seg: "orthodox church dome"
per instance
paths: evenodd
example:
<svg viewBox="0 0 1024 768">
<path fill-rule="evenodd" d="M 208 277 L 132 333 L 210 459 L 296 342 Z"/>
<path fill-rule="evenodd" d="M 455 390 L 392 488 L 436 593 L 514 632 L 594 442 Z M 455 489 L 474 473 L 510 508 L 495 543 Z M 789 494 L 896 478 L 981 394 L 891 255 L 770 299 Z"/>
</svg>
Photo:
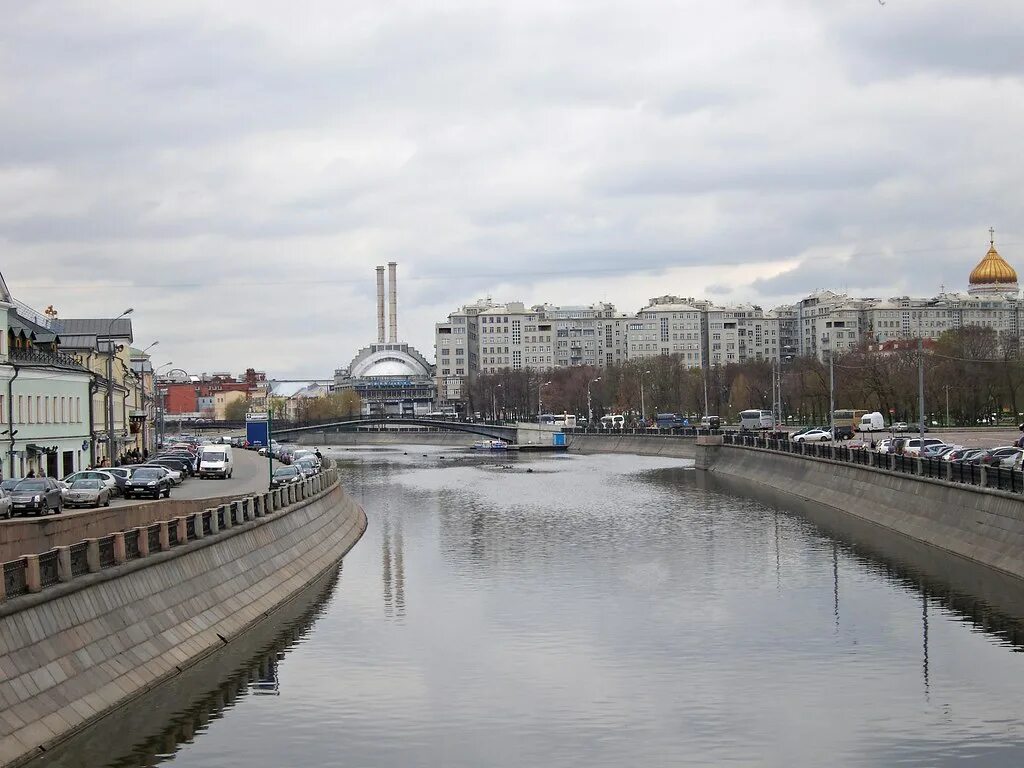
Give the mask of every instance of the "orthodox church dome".
<svg viewBox="0 0 1024 768">
<path fill-rule="evenodd" d="M 985 291 L 998 292 L 1016 292 L 1018 288 L 1018 280 L 1017 273 L 996 250 L 993 237 L 990 241 L 990 247 L 986 254 L 970 274 L 969 281 L 972 293 Z"/>
</svg>

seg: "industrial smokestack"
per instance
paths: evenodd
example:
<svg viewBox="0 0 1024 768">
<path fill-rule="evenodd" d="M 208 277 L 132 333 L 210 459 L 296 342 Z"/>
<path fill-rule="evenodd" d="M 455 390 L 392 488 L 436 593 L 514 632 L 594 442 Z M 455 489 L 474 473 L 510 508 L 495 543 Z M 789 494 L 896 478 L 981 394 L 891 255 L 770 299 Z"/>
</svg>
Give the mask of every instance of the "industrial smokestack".
<svg viewBox="0 0 1024 768">
<path fill-rule="evenodd" d="M 378 343 L 385 343 L 385 299 L 384 266 L 376 266 L 377 280 L 377 310 L 378 332 Z"/>
<path fill-rule="evenodd" d="M 396 262 L 393 261 L 388 263 L 389 279 L 389 341 L 396 344 L 398 340 L 397 333 L 397 306 L 396 283 Z"/>
</svg>

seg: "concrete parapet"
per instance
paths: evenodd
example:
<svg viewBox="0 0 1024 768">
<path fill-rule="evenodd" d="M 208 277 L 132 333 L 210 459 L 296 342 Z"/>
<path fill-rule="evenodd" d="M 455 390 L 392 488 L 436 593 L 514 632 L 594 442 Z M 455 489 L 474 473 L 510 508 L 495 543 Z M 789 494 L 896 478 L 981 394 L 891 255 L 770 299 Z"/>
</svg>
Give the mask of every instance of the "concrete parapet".
<svg viewBox="0 0 1024 768">
<path fill-rule="evenodd" d="M 214 507 L 203 511 L 207 511 L 211 513 L 210 517 L 210 521 L 211 535 L 216 535 L 219 531 L 219 524 L 217 512 L 217 508 Z"/>
<path fill-rule="evenodd" d="M 57 552 L 58 578 L 59 582 L 68 582 L 72 580 L 72 569 L 71 562 L 70 547 L 63 546 L 55 548 Z"/>
<path fill-rule="evenodd" d="M 125 538 L 124 532 L 116 532 L 112 534 L 113 540 L 113 554 L 115 564 L 121 564 L 127 561 Z"/>
<path fill-rule="evenodd" d="M 184 543 L 188 541 L 188 525 L 187 527 L 188 518 L 183 516 L 175 519 L 172 523 L 176 526 L 177 540 L 179 544 Z"/>
<path fill-rule="evenodd" d="M 99 542 L 98 538 L 91 538 L 86 540 L 87 548 L 86 552 L 87 556 L 87 568 L 90 573 L 98 572 L 100 569 L 100 565 Z"/>
<path fill-rule="evenodd" d="M 27 589 L 29 593 L 34 593 L 38 592 L 42 589 L 40 567 L 38 554 L 32 554 L 24 556 L 25 566 L 25 580 Z"/>
<path fill-rule="evenodd" d="M 231 518 L 231 508 L 229 504 L 223 504 L 218 507 L 218 518 L 222 520 L 222 526 L 225 531 L 233 526 L 233 522 Z"/>
</svg>

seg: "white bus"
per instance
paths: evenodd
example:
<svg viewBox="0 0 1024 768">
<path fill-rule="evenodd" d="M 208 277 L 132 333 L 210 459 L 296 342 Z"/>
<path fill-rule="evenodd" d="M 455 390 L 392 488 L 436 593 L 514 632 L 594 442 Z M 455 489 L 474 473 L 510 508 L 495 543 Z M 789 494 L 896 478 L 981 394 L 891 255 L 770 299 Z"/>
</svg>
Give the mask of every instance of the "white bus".
<svg viewBox="0 0 1024 768">
<path fill-rule="evenodd" d="M 740 412 L 740 431 L 770 430 L 775 427 L 774 419 L 772 411 L 764 410 L 753 409 Z"/>
<path fill-rule="evenodd" d="M 575 414 L 562 413 L 564 414 L 555 414 L 554 419 L 552 423 L 556 426 L 560 426 L 573 428 L 577 426 L 577 418 Z"/>
</svg>

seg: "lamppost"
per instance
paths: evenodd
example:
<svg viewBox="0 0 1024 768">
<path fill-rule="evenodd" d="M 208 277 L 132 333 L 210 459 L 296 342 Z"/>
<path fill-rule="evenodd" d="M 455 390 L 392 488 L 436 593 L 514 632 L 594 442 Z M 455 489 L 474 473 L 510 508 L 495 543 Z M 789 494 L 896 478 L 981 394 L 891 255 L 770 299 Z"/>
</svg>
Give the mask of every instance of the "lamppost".
<svg viewBox="0 0 1024 768">
<path fill-rule="evenodd" d="M 157 401 L 158 414 L 157 431 L 157 442 L 161 445 L 163 444 L 165 432 L 165 410 L 166 406 L 165 401 L 166 390 L 158 390 L 157 385 L 158 376 L 160 369 L 171 366 L 173 366 L 173 362 L 168 362 L 157 367 L 153 372 L 153 381 L 154 399 L 159 393 L 159 398 Z"/>
<path fill-rule="evenodd" d="M 538 384 L 538 426 L 542 425 L 541 424 L 542 407 L 541 404 L 541 394 L 543 387 L 551 384 L 553 382 L 549 381 Z"/>
<path fill-rule="evenodd" d="M 492 389 L 492 419 L 497 423 L 496 397 L 496 393 L 497 389 L 503 388 L 501 383 L 495 385 Z"/>
<path fill-rule="evenodd" d="M 148 451 L 149 447 L 149 438 L 156 425 L 150 426 L 148 422 L 148 413 L 146 405 L 147 398 L 155 402 L 156 393 L 155 382 L 155 373 L 153 374 L 152 389 L 152 397 L 148 396 L 145 387 L 145 360 L 148 351 L 159 344 L 158 340 L 153 342 L 141 351 L 140 357 L 143 358 L 141 363 L 142 385 L 142 408 L 144 416 L 143 423 L 143 452 Z"/>
<path fill-rule="evenodd" d="M 644 376 L 648 375 L 652 372 L 649 370 L 641 372 L 640 379 L 641 410 L 640 416 L 643 421 L 646 418 L 644 384 Z"/>
<path fill-rule="evenodd" d="M 114 413 L 113 378 L 113 364 L 115 347 L 112 337 L 112 329 L 116 321 L 128 316 L 133 312 L 133 308 L 129 308 L 110 321 L 107 334 L 108 348 L 107 379 L 107 414 L 108 418 L 107 431 L 107 447 L 109 466 L 113 467 L 115 456 Z"/>
<path fill-rule="evenodd" d="M 588 382 L 587 389 L 588 420 L 588 427 L 593 427 L 593 414 L 591 396 L 591 384 L 601 381 L 601 377 L 597 377 L 596 379 Z"/>
</svg>

